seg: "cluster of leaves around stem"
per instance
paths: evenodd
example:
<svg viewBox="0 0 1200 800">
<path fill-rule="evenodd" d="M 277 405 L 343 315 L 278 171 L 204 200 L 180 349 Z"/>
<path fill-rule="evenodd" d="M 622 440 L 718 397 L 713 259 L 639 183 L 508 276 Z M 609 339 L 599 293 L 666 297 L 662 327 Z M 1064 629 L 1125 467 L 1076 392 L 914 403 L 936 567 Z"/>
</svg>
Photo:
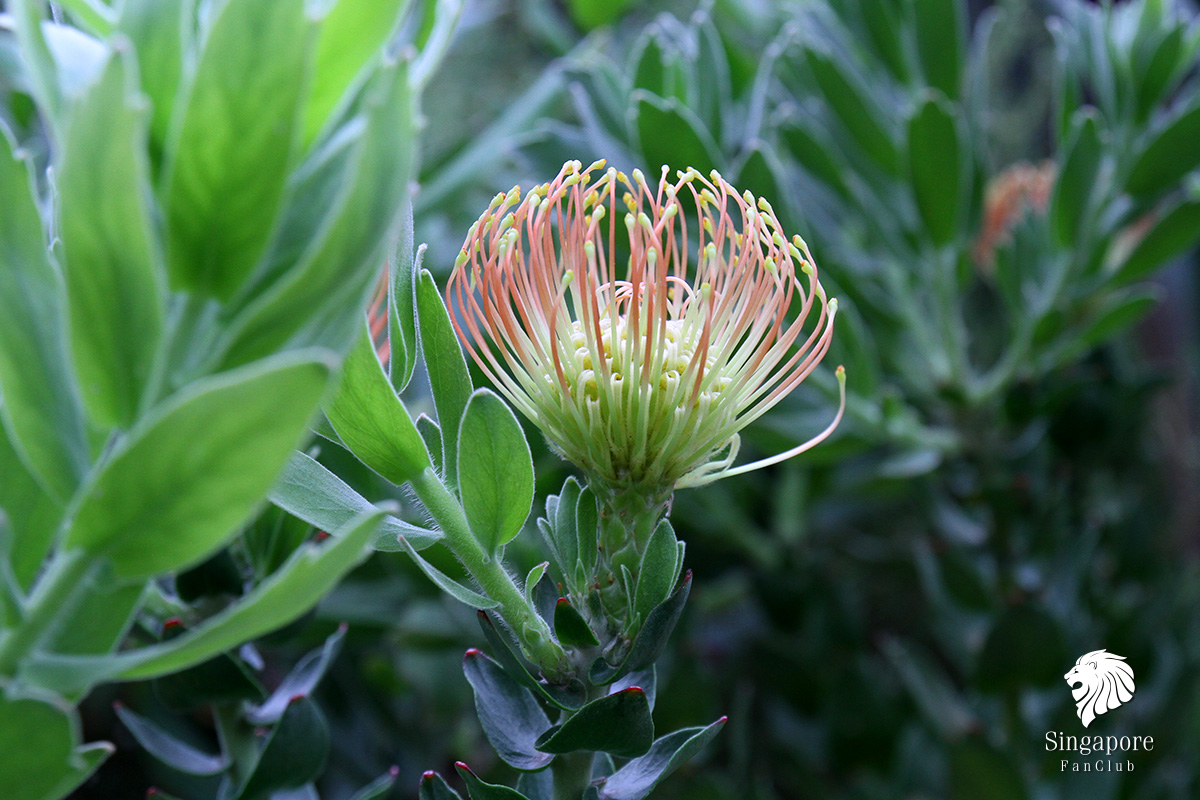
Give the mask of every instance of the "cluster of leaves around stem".
<svg viewBox="0 0 1200 800">
<path fill-rule="evenodd" d="M 0 533 L 0 783 L 7 798 L 49 800 L 67 795 L 114 752 L 109 742 L 83 744 L 77 704 L 102 683 L 161 677 L 204 664 L 230 664 L 223 652 L 301 617 L 362 559 L 386 509 L 359 508 L 314 541 L 302 536 L 223 603 L 185 602 L 171 578 L 235 544 L 297 446 L 304 443 L 402 217 L 413 156 L 416 95 L 453 24 L 457 3 L 438 4 L 413 56 L 396 59 L 387 51 L 410 12 L 408 2 L 325 3 L 319 16 L 302 0 L 230 0 L 220 3 L 131 1 L 120 4 L 80 3 L 62 20 L 50 21 L 45 2 L 9 2 L 0 18 Z M 284 726 L 262 747 L 252 736 L 241 750 L 228 795 L 266 795 L 294 716 L 314 713 L 306 700 L 287 712 L 259 711 Z M 176 605 L 187 626 L 162 636 L 143 616 Z"/>
</svg>

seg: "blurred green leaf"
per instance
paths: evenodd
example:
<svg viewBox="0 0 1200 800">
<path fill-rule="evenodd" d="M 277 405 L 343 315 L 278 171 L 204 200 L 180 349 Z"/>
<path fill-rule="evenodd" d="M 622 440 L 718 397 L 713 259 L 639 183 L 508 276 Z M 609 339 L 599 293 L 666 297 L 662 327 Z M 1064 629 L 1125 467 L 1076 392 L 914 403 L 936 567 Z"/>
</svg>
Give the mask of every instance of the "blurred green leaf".
<svg viewBox="0 0 1200 800">
<path fill-rule="evenodd" d="M 1060 680 L 1063 672 L 1062 665 L 1067 659 L 1063 633 L 1055 619 L 1033 601 L 1007 608 L 994 622 L 977 660 L 976 683 L 981 690 L 992 692 L 1019 692 L 1041 686 L 1051 685 Z"/>
<path fill-rule="evenodd" d="M 1112 276 L 1112 283 L 1119 285 L 1128 284 L 1148 277 L 1159 267 L 1184 253 L 1200 240 L 1200 199 L 1183 200 L 1163 215 L 1136 245 L 1133 250 Z"/>
<path fill-rule="evenodd" d="M 1155 286 L 1121 292 L 1109 298 L 1096 310 L 1094 317 L 1079 334 L 1080 345 L 1085 350 L 1105 343 L 1149 313 L 1161 301 L 1161 293 Z"/>
<path fill-rule="evenodd" d="M 287 707 L 271 734 L 254 765 L 253 770 L 240 789 L 234 796 L 234 800 L 254 800 L 271 796 L 278 790 L 301 787 L 321 774 L 329 751 L 330 739 L 328 727 L 315 702 L 305 696 L 293 700 Z"/>
<path fill-rule="evenodd" d="M 539 752 L 534 743 L 550 726 L 550 721 L 530 690 L 516 682 L 494 661 L 479 650 L 469 649 L 463 659 L 463 670 L 473 690 L 478 720 L 492 746 L 503 761 L 518 770 L 529 771 L 542 769 L 553 760 L 553 755 Z"/>
<path fill-rule="evenodd" d="M 114 52 L 96 84 L 74 104 L 65 132 L 56 185 L 59 205 L 58 228 L 67 293 L 72 354 L 83 397 L 91 418 L 102 427 L 128 427 L 135 420 L 151 375 L 164 324 L 165 306 L 159 246 L 152 226 L 145 109 L 137 94 L 130 56 Z"/>
<path fill-rule="evenodd" d="M 159 677 L 153 681 L 154 694 L 166 708 L 179 712 L 194 713 L 217 705 L 261 702 L 267 694 L 250 669 L 241 659 L 230 653 L 221 653 L 212 658 L 183 670 Z M 169 624 L 164 627 L 163 640 L 169 641 L 185 634 L 182 625 Z"/>
<path fill-rule="evenodd" d="M 279 481 L 268 495 L 269 500 L 286 511 L 323 531 L 336 530 L 359 515 L 374 511 L 376 507 L 312 458 L 302 453 L 295 453 Z M 419 528 L 388 514 L 383 518 L 373 545 L 376 550 L 392 552 L 402 549 L 397 538 L 402 535 L 416 550 L 424 549 L 441 539 L 440 532 Z"/>
<path fill-rule="evenodd" d="M 97 657 L 32 655 L 21 673 L 28 679 L 35 675 L 38 684 L 69 691 L 110 679 L 133 680 L 155 677 L 177 671 L 206 660 L 228 649 L 283 626 L 302 615 L 311 608 L 351 569 L 367 557 L 367 544 L 385 510 L 381 509 L 358 517 L 339 528 L 323 543 L 307 544 L 296 551 L 283 566 L 241 599 L 178 638 L 150 646 Z"/>
<path fill-rule="evenodd" d="M 1066 248 L 1076 245 L 1081 225 L 1086 212 L 1093 201 L 1094 190 L 1103 152 L 1096 115 L 1089 109 L 1076 114 L 1050 201 L 1050 216 L 1055 239 L 1060 246 Z"/>
<path fill-rule="evenodd" d="M 707 727 L 698 727 L 682 729 L 659 738 L 645 755 L 631 760 L 599 784 L 598 797 L 602 800 L 640 800 L 649 795 L 660 782 L 699 752 L 724 726 L 727 718 L 723 717 Z"/>
<path fill-rule="evenodd" d="M 1180 71 L 1186 54 L 1184 50 L 1184 38 L 1185 28 L 1180 25 L 1171 29 L 1158 43 L 1140 78 L 1137 90 L 1137 113 L 1139 119 L 1145 119 L 1167 91 Z"/>
<path fill-rule="evenodd" d="M 720 150 L 693 112 L 674 98 L 663 99 L 639 89 L 632 94 L 632 121 L 645 165 L 654 174 L 665 164 L 672 170 L 685 170 L 691 166 L 704 175 L 720 166 Z"/>
<path fill-rule="evenodd" d="M 578 751 L 595 751 L 606 752 L 618 757 L 633 758 L 647 753 L 654 741 L 654 727 L 646 694 L 641 688 L 631 687 L 608 695 L 585 705 L 563 723 L 547 730 L 537 741 L 537 749 L 547 753 L 562 754 Z"/>
<path fill-rule="evenodd" d="M 191 45 L 190 34 L 194 26 L 192 20 L 194 0 L 127 0 L 121 7 L 117 30 L 133 42 L 138 63 L 141 88 L 151 102 L 149 130 L 153 158 L 158 159 L 169 136 L 170 124 L 181 79 L 185 49 Z"/>
<path fill-rule="evenodd" d="M 390 793 L 397 780 L 399 772 L 398 767 L 393 767 L 353 795 L 349 800 L 380 800 Z"/>
<path fill-rule="evenodd" d="M 870 42 L 891 74 L 900 82 L 907 82 L 909 75 L 909 65 L 905 54 L 904 29 L 895 3 L 890 0 L 859 0 L 860 14 Z"/>
<path fill-rule="evenodd" d="M 397 396 L 376 353 L 366 315 L 360 315 L 358 337 L 344 363 L 340 387 L 332 401 L 326 404 L 325 413 L 340 439 L 357 458 L 379 475 L 396 485 L 401 485 L 415 478 L 431 465 L 424 444 L 403 401 Z"/>
<path fill-rule="evenodd" d="M 304 250 L 304 256 L 270 290 L 254 300 L 237 319 L 224 359 L 226 367 L 258 358 L 286 344 L 296 348 L 315 343 L 340 349 L 350 347 L 359 330 L 360 315 L 370 286 L 378 278 L 401 207 L 408 194 L 409 171 L 412 163 L 414 98 L 409 87 L 406 63 L 383 61 L 364 91 L 361 118 L 366 127 L 352 154 L 351 171 L 330 204 L 333 210 Z"/>
<path fill-rule="evenodd" d="M 932 240 L 939 245 L 945 245 L 952 239 L 962 217 L 964 154 L 960 145 L 954 110 L 941 94 L 934 92 L 927 95 L 910 120 L 908 126 L 908 141 L 910 178 L 918 210 Z"/>
<path fill-rule="evenodd" d="M 0 226 L 0 391 L 4 399 L 2 419 L 14 448 L 40 484 L 62 502 L 71 496 L 88 467 L 89 455 L 75 384 L 68 370 L 67 346 L 62 332 L 65 324 L 60 298 L 63 291 L 60 280 L 49 260 L 41 219 L 32 191 L 34 184 L 26 164 L 14 152 L 15 145 L 7 130 L 0 124 Z"/>
<path fill-rule="evenodd" d="M 310 352 L 285 355 L 194 383 L 141 421 L 86 488 L 63 546 L 104 553 L 119 574 L 127 578 L 146 577 L 199 562 L 233 536 L 279 475 L 290 453 L 301 442 L 328 380 L 329 365 L 323 354 Z"/>
<path fill-rule="evenodd" d="M 587 32 L 594 29 L 618 21 L 632 6 L 635 0 L 567 0 L 568 10 L 574 22 Z"/>
<path fill-rule="evenodd" d="M 416 289 L 419 334 L 442 437 L 443 450 L 442 463 L 449 486 L 457 487 L 460 462 L 458 455 L 460 427 L 473 387 L 461 347 L 435 280 L 427 270 L 422 269 Z"/>
<path fill-rule="evenodd" d="M 507 404 L 488 389 L 480 389 L 471 395 L 463 414 L 459 438 L 458 471 L 462 485 L 462 503 L 471 531 L 487 553 L 494 555 L 519 533 L 530 512 L 534 493 L 534 473 L 531 453 L 520 424 Z"/>
<path fill-rule="evenodd" d="M 164 202 L 167 219 L 168 252 L 172 286 L 229 298 L 250 275 L 265 249 L 279 209 L 292 156 L 300 100 L 307 75 L 312 26 L 306 15 L 304 0 L 230 0 L 218 8 L 195 69 L 195 77 L 180 110 L 181 120 L 166 159 L 168 178 Z"/>
<path fill-rule="evenodd" d="M 1127 190 L 1133 195 L 1145 196 L 1158 194 L 1176 185 L 1185 174 L 1200 166 L 1200 148 L 1194 145 L 1200 139 L 1200 103 L 1193 102 L 1190 106 L 1176 115 L 1149 140 L 1133 164 L 1126 183 Z"/>
<path fill-rule="evenodd" d="M 950 99 L 958 99 L 961 88 L 962 68 L 965 59 L 967 24 L 965 4 L 964 0 L 914 0 L 913 4 L 917 51 L 923 72 L 929 85 L 938 89 Z"/>
<path fill-rule="evenodd" d="M 754 196 L 765 199 L 774 205 L 780 216 L 786 216 L 787 203 L 788 199 L 781 187 L 786 185 L 783 168 L 772 149 L 764 142 L 755 140 L 749 144 L 750 149 L 740 163 L 737 173 L 737 184 L 741 189 L 750 191 Z"/>
<path fill-rule="evenodd" d="M 21 461 L 4 426 L 0 423 L 0 473 L 5 477 L 0 482 L 0 538 L 7 531 L 7 553 L 3 556 L 8 562 L 17 585 L 22 590 L 28 590 L 51 546 L 63 513 L 63 506 L 42 489 Z"/>
<path fill-rule="evenodd" d="M 74 711 L 66 703 L 55 697 L 26 694 L 5 682 L 0 693 L 0 786 L 4 787 L 6 800 L 42 800 L 64 796 L 56 791 L 61 785 L 66 794 L 112 753 L 112 745 L 89 745 L 86 749 L 75 747 L 79 734 L 79 722 Z"/>
<path fill-rule="evenodd" d="M 811 48 L 805 50 L 806 60 L 824 100 L 850 136 L 862 149 L 871 158 L 888 173 L 897 174 L 899 170 L 900 160 L 896 144 L 881 120 L 882 113 L 851 80 L 843 68 L 830 57 Z"/>
<path fill-rule="evenodd" d="M 943 668 L 939 665 L 918 645 L 888 636 L 881 643 L 882 650 L 900 677 L 924 718 L 938 733 L 947 738 L 958 737 L 976 726 L 977 722 L 960 693 Z"/>
<path fill-rule="evenodd" d="M 331 120 L 334 113 L 368 77 L 370 65 L 379 59 L 396 32 L 410 4 L 410 0 L 336 0 L 322 18 L 316 44 L 313 73 L 309 88 L 302 129 L 303 143 L 307 147 Z"/>
<path fill-rule="evenodd" d="M 831 154 L 828 146 L 817 139 L 814 134 L 815 127 L 800 121 L 781 128 L 781 133 L 790 153 L 806 171 L 842 196 L 848 195 L 842 168 Z"/>
<path fill-rule="evenodd" d="M 190 775 L 207 776 L 216 775 L 226 770 L 231 763 L 224 754 L 214 755 L 204 752 L 174 736 L 149 719 L 138 714 L 118 703 L 115 708 L 116 713 L 139 745 L 157 760 L 174 769 Z"/>
<path fill-rule="evenodd" d="M 1012 755 L 997 750 L 987 743 L 976 738 L 966 738 L 954 745 L 950 752 L 949 777 L 949 795 L 952 800 L 1023 800 L 1029 796 Z"/>
</svg>

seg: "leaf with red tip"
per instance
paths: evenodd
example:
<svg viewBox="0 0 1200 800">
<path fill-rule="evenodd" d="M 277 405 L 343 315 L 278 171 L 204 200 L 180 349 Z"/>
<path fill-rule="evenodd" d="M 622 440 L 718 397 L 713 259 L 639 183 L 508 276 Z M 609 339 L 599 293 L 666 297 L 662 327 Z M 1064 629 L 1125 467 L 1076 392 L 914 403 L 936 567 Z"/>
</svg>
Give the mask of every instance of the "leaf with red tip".
<svg viewBox="0 0 1200 800">
<path fill-rule="evenodd" d="M 467 786 L 471 800 L 529 800 L 523 794 L 511 788 L 505 786 L 486 783 L 477 777 L 464 762 L 456 762 L 455 766 Z"/>
<path fill-rule="evenodd" d="M 627 673 L 644 669 L 654 664 L 665 648 L 668 640 L 677 623 L 690 592 L 693 571 L 688 570 L 673 594 L 651 611 L 638 634 L 624 663 L 616 666 L 609 664 L 602 658 L 597 658 L 591 668 L 590 680 L 598 685 L 613 682 Z"/>
<path fill-rule="evenodd" d="M 298 698 L 308 696 L 314 689 L 340 651 L 347 628 L 343 623 L 334 633 L 327 638 L 322 648 L 310 652 L 303 657 L 283 680 L 269 698 L 260 705 L 251 707 L 246 712 L 246 720 L 253 725 L 263 725 L 275 723 L 284 712 L 288 704 Z"/>
<path fill-rule="evenodd" d="M 725 716 L 706 727 L 697 727 L 678 730 L 657 740 L 646 754 L 628 762 L 600 785 L 597 795 L 601 800 L 640 800 L 650 794 L 662 780 L 691 758 L 717 734 L 727 721 Z"/>
<path fill-rule="evenodd" d="M 598 646 L 599 642 L 594 633 L 582 616 L 571 604 L 567 598 L 559 598 L 556 603 L 553 617 L 555 633 L 561 643 L 571 646 L 584 647 L 591 647 Z"/>
<path fill-rule="evenodd" d="M 399 776 L 399 767 L 392 766 L 389 770 L 353 795 L 351 800 L 379 800 L 387 795 Z"/>
<path fill-rule="evenodd" d="M 440 775 L 433 771 L 427 771 L 423 775 L 419 784 L 419 800 L 462 800 L 461 796 L 447 784 Z"/>
<path fill-rule="evenodd" d="M 500 665 L 479 650 L 471 649 L 466 652 L 463 662 L 464 672 L 473 690 L 478 718 L 488 739 L 501 759 L 518 770 L 531 771 L 542 769 L 553 760 L 553 756 L 536 750 L 535 743 L 540 735 L 550 728 L 550 722 L 532 692 L 509 676 Z"/>
<path fill-rule="evenodd" d="M 646 693 L 640 687 L 632 687 L 596 700 L 584 706 L 564 723 L 547 731 L 535 744 L 543 752 L 558 754 L 580 751 L 601 751 L 620 757 L 632 758 L 645 754 L 653 744 L 654 728 L 650 706 Z"/>
</svg>

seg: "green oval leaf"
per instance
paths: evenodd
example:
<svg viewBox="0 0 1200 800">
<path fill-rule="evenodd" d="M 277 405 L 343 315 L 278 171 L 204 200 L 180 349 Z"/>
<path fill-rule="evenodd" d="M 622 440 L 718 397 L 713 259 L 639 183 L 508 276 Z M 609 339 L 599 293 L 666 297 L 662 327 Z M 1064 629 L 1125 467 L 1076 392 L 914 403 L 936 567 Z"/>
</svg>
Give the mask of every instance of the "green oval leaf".
<svg viewBox="0 0 1200 800">
<path fill-rule="evenodd" d="M 73 107 L 65 133 L 57 183 L 59 204 L 58 228 L 68 301 L 72 354 L 88 414 L 102 427 L 129 426 L 135 418 L 158 349 L 165 313 L 159 247 L 151 225 L 147 125 L 144 105 L 133 92 L 136 83 L 127 54 L 113 53 L 99 79 Z"/>
<path fill-rule="evenodd" d="M 1096 116 L 1090 109 L 1078 113 L 1055 184 L 1050 204 L 1050 216 L 1055 239 L 1060 246 L 1067 247 L 1074 245 L 1083 218 L 1091 202 L 1102 155 L 1102 149 Z"/>
<path fill-rule="evenodd" d="M 536 742 L 537 749 L 547 753 L 562 754 L 579 751 L 591 751 L 606 752 L 618 757 L 632 758 L 645 754 L 653 743 L 654 728 L 649 702 L 644 691 L 638 687 L 630 687 L 586 704 L 562 724 L 549 729 Z"/>
<path fill-rule="evenodd" d="M 442 464 L 449 486 L 458 486 L 458 449 L 461 423 L 473 386 L 460 343 L 451 324 L 450 318 L 433 276 L 426 270 L 422 269 L 416 289 L 419 332 L 426 367 L 437 412 L 437 421 L 442 433 Z"/>
<path fill-rule="evenodd" d="M 458 471 L 462 487 L 462 503 L 471 530 L 485 551 L 494 554 L 519 533 L 531 509 L 534 492 L 534 473 L 530 449 L 520 425 L 512 411 L 496 394 L 482 388 L 471 395 L 463 415 L 459 436 Z"/>
<path fill-rule="evenodd" d="M 257 800 L 271 796 L 280 789 L 298 788 L 319 776 L 323 770 L 330 746 L 329 730 L 324 718 L 314 701 L 305 696 L 292 701 L 274 728 L 250 774 L 240 790 L 235 796 L 235 800 Z"/>
<path fill-rule="evenodd" d="M 650 794 L 661 781 L 689 760 L 714 738 L 727 721 L 723 717 L 708 726 L 682 729 L 658 738 L 646 754 L 630 761 L 599 784 L 598 797 L 602 800 L 641 800 Z"/>
<path fill-rule="evenodd" d="M 644 620 L 648 619 L 653 609 L 666 600 L 677 580 L 680 565 L 678 561 L 679 549 L 676 535 L 669 520 L 664 519 L 658 525 L 649 539 L 639 567 L 634 609 Z"/>
<path fill-rule="evenodd" d="M 369 65 L 381 57 L 387 44 L 393 37 L 409 5 L 409 0 L 336 0 L 321 22 L 316 46 L 313 75 L 310 83 L 304 117 L 303 140 L 306 146 L 312 142 L 343 103 L 347 102 L 353 90 L 365 81 Z"/>
<path fill-rule="evenodd" d="M 141 422 L 84 491 L 65 542 L 66 548 L 79 547 L 106 555 L 119 575 L 128 578 L 146 577 L 196 563 L 217 550 L 253 511 L 282 470 L 294 448 L 301 442 L 328 380 L 330 368 L 324 357 L 310 352 L 284 355 L 193 383 Z"/>
<path fill-rule="evenodd" d="M 1200 148 L 1196 144 L 1200 139 L 1200 104 L 1193 104 L 1190 108 L 1179 114 L 1152 138 L 1135 161 L 1126 183 L 1127 190 L 1133 195 L 1144 196 L 1157 194 L 1169 189 L 1181 180 L 1184 175 L 1200 166 Z"/>
<path fill-rule="evenodd" d="M 69 499 L 88 467 L 89 457 L 76 385 L 68 367 L 69 359 L 64 335 L 65 317 L 61 303 L 62 285 L 48 258 L 42 222 L 32 191 L 34 184 L 27 164 L 14 153 L 14 144 L 6 128 L 0 123 L 0 262 L 0 393 L 4 398 L 0 419 L 8 430 L 15 451 L 44 488 L 62 503 Z"/>
<path fill-rule="evenodd" d="M 939 245 L 948 244 L 955 232 L 962 214 L 963 176 L 963 158 L 953 109 L 939 93 L 930 93 L 908 122 L 908 140 L 910 176 L 917 207 L 925 226 L 934 242 Z"/>
<path fill-rule="evenodd" d="M 918 57 L 927 82 L 951 99 L 955 99 L 959 96 L 966 41 L 966 16 L 963 0 L 915 0 L 913 5 Z"/>
<path fill-rule="evenodd" d="M 250 274 L 266 246 L 281 201 L 290 164 L 302 90 L 307 79 L 312 24 L 305 12 L 305 0 L 233 0 L 221 5 L 199 57 L 194 80 L 182 109 L 178 135 L 167 157 L 168 180 L 165 200 L 172 285 L 229 298 Z"/>
<path fill-rule="evenodd" d="M 674 98 L 664 99 L 639 89 L 633 93 L 633 120 L 645 166 L 656 174 L 663 164 L 674 170 L 684 170 L 692 166 L 704 175 L 719 167 L 720 151 L 712 136 L 692 111 Z"/>
<path fill-rule="evenodd" d="M 474 693 L 477 716 L 487 738 L 502 760 L 516 769 L 524 771 L 538 770 L 548 765 L 553 759 L 553 755 L 538 751 L 534 744 L 550 726 L 550 721 L 531 691 L 514 680 L 494 661 L 479 650 L 469 649 L 463 658 L 463 670 Z"/>
<path fill-rule="evenodd" d="M 900 160 L 896 145 L 881 119 L 881 112 L 831 57 L 810 48 L 805 51 L 807 62 L 824 100 L 853 140 L 861 147 L 863 151 L 889 173 L 894 174 L 899 172 Z"/>
<path fill-rule="evenodd" d="M 430 466 L 429 457 L 423 441 L 402 401 L 396 394 L 375 351 L 366 317 L 361 314 L 357 339 L 343 366 L 341 384 L 335 397 L 325 408 L 326 415 L 341 441 L 361 461 L 382 477 L 397 485 L 410 481 Z"/>
<path fill-rule="evenodd" d="M 1167 212 L 1139 242 L 1122 265 L 1117 270 L 1111 279 L 1118 285 L 1137 281 L 1149 276 L 1159 267 L 1175 257 L 1180 256 L 1200 240 L 1200 199 L 1185 200 Z"/>
<path fill-rule="evenodd" d="M 579 647 L 594 647 L 599 645 L 599 641 L 583 617 L 565 597 L 561 597 L 556 600 L 553 613 L 554 631 L 556 636 L 564 645 Z"/>
</svg>

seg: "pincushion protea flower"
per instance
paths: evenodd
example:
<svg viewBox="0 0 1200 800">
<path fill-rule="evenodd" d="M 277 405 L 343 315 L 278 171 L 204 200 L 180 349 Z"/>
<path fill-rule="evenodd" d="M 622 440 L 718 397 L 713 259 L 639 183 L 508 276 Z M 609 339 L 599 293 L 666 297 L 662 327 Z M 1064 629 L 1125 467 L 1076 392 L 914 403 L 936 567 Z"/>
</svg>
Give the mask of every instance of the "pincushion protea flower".
<svg viewBox="0 0 1200 800">
<path fill-rule="evenodd" d="M 739 192 L 715 172 L 707 179 L 692 168 L 669 182 L 666 167 L 655 189 L 637 169 L 630 178 L 610 167 L 593 180 L 603 161 L 584 169 L 578 161 L 567 163 L 552 182 L 535 187 L 522 199 L 518 188 L 497 196 L 469 232 L 448 287 L 455 328 L 473 358 L 507 399 L 541 429 L 553 447 L 582 468 L 592 482 L 659 495 L 772 464 L 807 450 L 827 437 L 840 421 L 845 405 L 844 372 L 838 367 L 842 403 L 832 424 L 812 439 L 772 458 L 734 468 L 741 429 L 771 408 L 810 374 L 829 349 L 838 302 L 827 298 L 806 245 L 798 236 L 788 242 L 769 202 Z"/>
</svg>

